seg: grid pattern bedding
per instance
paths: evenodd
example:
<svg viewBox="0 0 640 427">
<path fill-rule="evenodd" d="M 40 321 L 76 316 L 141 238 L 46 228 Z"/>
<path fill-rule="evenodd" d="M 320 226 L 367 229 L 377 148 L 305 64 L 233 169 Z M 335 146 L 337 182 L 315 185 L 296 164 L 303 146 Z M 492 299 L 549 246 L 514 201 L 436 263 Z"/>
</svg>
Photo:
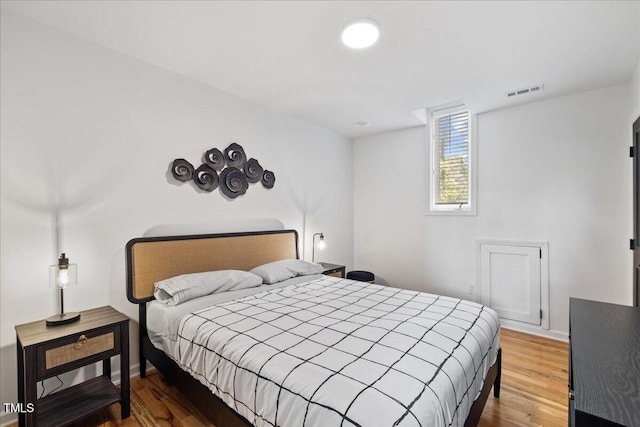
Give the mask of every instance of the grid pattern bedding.
<svg viewBox="0 0 640 427">
<path fill-rule="evenodd" d="M 482 388 L 485 375 L 496 359 L 499 346 L 499 322 L 497 314 L 489 308 L 472 302 L 430 294 L 324 276 L 314 280 L 261 292 L 196 311 L 184 317 L 179 325 L 177 339 L 167 352 L 184 369 L 193 375 L 229 406 L 256 426 L 462 426 L 475 399 Z"/>
</svg>

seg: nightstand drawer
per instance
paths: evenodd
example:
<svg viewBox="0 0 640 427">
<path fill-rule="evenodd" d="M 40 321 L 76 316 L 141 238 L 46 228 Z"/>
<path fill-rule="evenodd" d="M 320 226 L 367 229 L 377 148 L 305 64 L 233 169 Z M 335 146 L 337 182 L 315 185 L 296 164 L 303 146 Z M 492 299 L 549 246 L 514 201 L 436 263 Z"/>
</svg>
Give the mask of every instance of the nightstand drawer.
<svg viewBox="0 0 640 427">
<path fill-rule="evenodd" d="M 38 377 L 43 378 L 72 369 L 75 363 L 78 367 L 83 366 L 95 359 L 97 361 L 119 353 L 120 333 L 120 325 L 116 325 L 90 332 L 76 334 L 55 342 L 44 345 L 38 346 L 37 355 Z"/>
<path fill-rule="evenodd" d="M 344 265 L 340 265 L 323 262 L 320 262 L 324 270 L 323 270 L 322 274 L 329 276 L 341 278 L 345 278 L 345 271 L 346 269 Z"/>
<path fill-rule="evenodd" d="M 45 351 L 45 369 L 48 370 L 90 356 L 114 349 L 115 347 L 114 332 L 109 332 L 89 339 L 84 334 L 80 336 L 76 342 L 49 349 Z"/>
</svg>

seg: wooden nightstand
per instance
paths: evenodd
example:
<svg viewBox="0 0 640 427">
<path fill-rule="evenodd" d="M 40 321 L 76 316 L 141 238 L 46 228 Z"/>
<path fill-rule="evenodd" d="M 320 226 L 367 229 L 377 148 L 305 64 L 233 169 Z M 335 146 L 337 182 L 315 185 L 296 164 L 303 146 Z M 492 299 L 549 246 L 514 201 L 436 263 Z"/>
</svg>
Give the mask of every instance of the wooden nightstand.
<svg viewBox="0 0 640 427">
<path fill-rule="evenodd" d="M 130 415 L 129 352 L 129 318 L 111 307 L 107 306 L 81 312 L 80 321 L 60 326 L 47 327 L 44 320 L 16 326 L 18 370 L 18 401 L 22 408 L 33 408 L 19 414 L 19 426 L 62 426 L 78 420 L 87 415 L 118 402 L 121 406 L 121 415 L 123 419 Z M 37 382 L 102 360 L 103 371 L 102 375 L 40 399 L 37 396 Z M 111 357 L 120 355 L 121 381 L 119 390 L 111 381 Z"/>
<path fill-rule="evenodd" d="M 321 264 L 324 268 L 324 270 L 322 274 L 336 277 L 345 278 L 345 267 L 344 265 L 340 265 L 323 262 L 318 263 Z"/>
</svg>

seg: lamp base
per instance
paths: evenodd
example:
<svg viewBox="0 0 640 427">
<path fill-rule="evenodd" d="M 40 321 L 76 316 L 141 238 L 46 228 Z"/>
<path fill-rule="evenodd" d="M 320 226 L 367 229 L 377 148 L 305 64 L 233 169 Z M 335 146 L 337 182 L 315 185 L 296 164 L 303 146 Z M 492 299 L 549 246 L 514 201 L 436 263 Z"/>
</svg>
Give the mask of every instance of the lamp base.
<svg viewBox="0 0 640 427">
<path fill-rule="evenodd" d="M 70 312 L 72 313 L 67 313 L 51 316 L 46 319 L 46 326 L 58 326 L 74 322 L 80 319 L 80 313 L 76 312 Z"/>
</svg>

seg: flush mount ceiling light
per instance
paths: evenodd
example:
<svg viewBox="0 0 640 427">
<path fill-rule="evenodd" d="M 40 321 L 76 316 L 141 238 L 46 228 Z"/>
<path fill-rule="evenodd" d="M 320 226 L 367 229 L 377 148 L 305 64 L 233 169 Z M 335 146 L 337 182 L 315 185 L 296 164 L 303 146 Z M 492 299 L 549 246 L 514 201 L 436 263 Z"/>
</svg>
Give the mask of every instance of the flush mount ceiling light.
<svg viewBox="0 0 640 427">
<path fill-rule="evenodd" d="M 373 20 L 367 18 L 363 18 L 351 22 L 343 29 L 341 38 L 344 44 L 349 47 L 356 49 L 360 49 L 368 47 L 374 44 L 378 40 L 380 33 L 379 25 Z"/>
</svg>

